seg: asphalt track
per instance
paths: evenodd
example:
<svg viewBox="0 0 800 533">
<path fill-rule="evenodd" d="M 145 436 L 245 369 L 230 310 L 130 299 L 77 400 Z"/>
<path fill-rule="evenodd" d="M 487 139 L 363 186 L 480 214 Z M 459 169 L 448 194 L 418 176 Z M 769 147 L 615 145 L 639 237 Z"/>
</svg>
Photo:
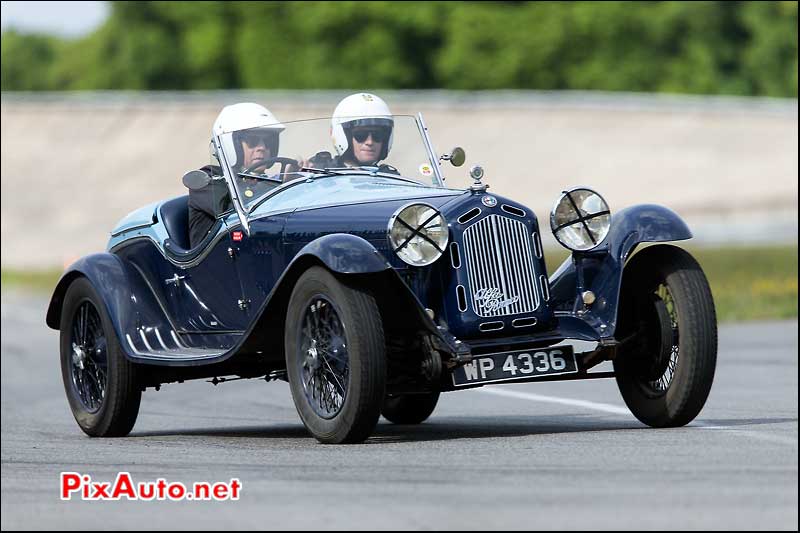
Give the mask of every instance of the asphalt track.
<svg viewBox="0 0 800 533">
<path fill-rule="evenodd" d="M 91 440 L 80 432 L 68 408 L 59 374 L 56 332 L 45 328 L 43 298 L 3 293 L 2 302 L 2 529 L 728 529 L 798 529 L 798 330 L 796 321 L 721 326 L 718 370 L 709 400 L 697 420 L 685 428 L 656 430 L 644 427 L 627 412 L 613 380 L 496 386 L 444 395 L 432 419 L 420 426 L 394 426 L 383 420 L 367 444 L 324 447 L 308 436 L 298 418 L 286 384 L 248 380 L 214 386 L 204 382 L 191 382 L 145 393 L 137 425 L 129 438 Z M 94 481 L 113 481 L 119 471 L 130 472 L 134 482 L 164 479 L 183 482 L 241 480 L 242 490 L 238 501 L 60 501 L 57 481 L 62 470 L 89 474 Z"/>
</svg>

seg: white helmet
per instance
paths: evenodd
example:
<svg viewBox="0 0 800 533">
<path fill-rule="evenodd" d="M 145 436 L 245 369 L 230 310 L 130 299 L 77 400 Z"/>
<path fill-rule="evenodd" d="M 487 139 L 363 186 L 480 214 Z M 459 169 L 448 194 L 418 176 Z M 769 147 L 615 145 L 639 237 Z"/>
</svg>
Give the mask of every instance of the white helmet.
<svg viewBox="0 0 800 533">
<path fill-rule="evenodd" d="M 385 159 L 391 148 L 393 137 L 393 120 L 388 105 L 382 99 L 375 95 L 367 93 L 358 93 L 349 96 L 342 100 L 336 107 L 332 118 L 331 135 L 336 153 L 341 156 L 351 151 L 349 129 L 358 126 L 382 126 L 389 128 L 389 135 L 387 140 L 383 145 L 379 160 Z"/>
<path fill-rule="evenodd" d="M 253 103 L 239 103 L 224 107 L 215 121 L 212 130 L 213 135 L 221 136 L 223 149 L 230 165 L 234 166 L 243 158 L 240 137 L 242 130 L 265 130 L 274 134 L 268 145 L 273 157 L 278 155 L 279 134 L 286 128 L 271 112 L 261 105 Z M 223 135 L 230 133 L 234 135 Z"/>
</svg>

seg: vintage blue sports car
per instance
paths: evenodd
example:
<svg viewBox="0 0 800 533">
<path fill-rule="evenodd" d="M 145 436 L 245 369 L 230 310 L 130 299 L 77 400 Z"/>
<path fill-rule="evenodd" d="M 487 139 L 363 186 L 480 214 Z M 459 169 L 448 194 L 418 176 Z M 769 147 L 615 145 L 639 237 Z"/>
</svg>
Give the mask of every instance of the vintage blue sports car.
<svg viewBox="0 0 800 533">
<path fill-rule="evenodd" d="M 47 325 L 59 330 L 62 374 L 69 405 L 81 429 L 90 436 L 125 436 L 137 419 L 142 390 L 166 383 L 209 378 L 213 384 L 245 377 L 288 381 L 298 413 L 309 432 L 323 443 L 361 442 L 372 434 L 380 415 L 398 424 L 417 424 L 431 416 L 441 393 L 499 383 L 615 377 L 625 403 L 640 421 L 654 427 L 681 426 L 693 420 L 703 407 L 713 381 L 717 349 L 716 317 L 711 292 L 700 266 L 687 252 L 668 242 L 692 238 L 689 228 L 673 211 L 657 205 L 635 205 L 612 215 L 602 196 L 587 188 L 566 189 L 556 201 L 549 222 L 556 239 L 573 253 L 550 278 L 547 274 L 538 219 L 527 206 L 488 192 L 479 166 L 469 170 L 475 184 L 464 191 L 445 187 L 442 161 L 463 165 L 465 153 L 459 148 L 437 158 L 421 116 L 392 115 L 394 144 L 381 166 L 338 166 L 324 151 L 330 144 L 330 118 L 283 123 L 279 156 L 268 160 L 263 171 L 231 165 L 231 132 L 213 134 L 211 170 L 189 172 L 183 180 L 192 193 L 215 187 L 222 206 L 206 238 L 192 248 L 189 239 L 189 195 L 154 203 L 130 213 L 112 231 L 106 252 L 84 257 L 68 268 L 56 287 L 47 314 Z M 589 341 L 594 349 L 578 353 L 570 341 Z M 613 371 L 588 371 L 604 361 L 613 361 Z"/>
</svg>

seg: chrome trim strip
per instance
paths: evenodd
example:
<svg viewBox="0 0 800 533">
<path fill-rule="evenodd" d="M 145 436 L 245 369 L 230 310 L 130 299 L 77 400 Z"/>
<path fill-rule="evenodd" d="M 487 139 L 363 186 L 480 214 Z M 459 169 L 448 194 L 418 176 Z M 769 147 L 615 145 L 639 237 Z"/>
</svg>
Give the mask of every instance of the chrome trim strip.
<svg viewBox="0 0 800 533">
<path fill-rule="evenodd" d="M 151 227 L 157 222 L 151 222 L 123 228 L 116 232 L 111 232 L 110 235 L 112 237 L 116 237 L 124 233 L 135 230 L 139 229 L 143 229 Z"/>
<path fill-rule="evenodd" d="M 154 350 L 147 340 L 145 333 L 143 329 L 140 329 L 139 332 L 140 336 L 144 343 L 146 348 L 150 351 L 154 351 Z"/>
<path fill-rule="evenodd" d="M 544 275 L 540 275 L 540 283 L 545 301 L 549 301 L 550 298 L 549 285 L 548 279 Z"/>
<path fill-rule="evenodd" d="M 153 329 L 155 329 L 155 333 L 158 340 L 160 344 L 164 350 L 168 350 L 168 349 L 161 336 L 158 328 L 157 327 Z"/>
<path fill-rule="evenodd" d="M 491 322 L 487 322 L 479 324 L 479 329 L 481 332 L 485 332 L 498 331 L 504 329 L 505 325 L 503 321 L 495 321 Z"/>
<path fill-rule="evenodd" d="M 179 348 L 187 348 L 186 346 L 182 344 L 180 340 L 177 336 L 175 331 L 170 329 L 170 333 L 173 340 Z"/>
<path fill-rule="evenodd" d="M 177 354 L 149 353 L 143 352 L 136 348 L 130 335 L 131 334 L 126 334 L 126 338 L 131 349 L 135 355 L 154 360 L 182 360 L 184 361 L 199 360 L 215 358 L 225 353 L 226 351 L 215 352 L 196 356 L 188 356 L 185 354 L 175 353 Z"/>
<path fill-rule="evenodd" d="M 536 317 L 528 317 L 526 318 L 520 318 L 512 320 L 512 326 L 516 328 L 530 327 L 536 325 L 538 321 Z"/>
<path fill-rule="evenodd" d="M 155 246 L 164 258 L 172 264 L 183 269 L 191 268 L 199 264 L 210 253 L 220 240 L 228 236 L 226 224 L 223 224 L 215 237 L 200 254 L 191 260 L 186 262 L 181 262 L 175 260 L 164 252 L 162 244 L 151 235 L 136 235 L 117 243 L 113 248 L 109 249 L 109 253 L 115 253 L 123 247 L 131 243 L 136 240 L 143 239 L 149 239 Z"/>
</svg>

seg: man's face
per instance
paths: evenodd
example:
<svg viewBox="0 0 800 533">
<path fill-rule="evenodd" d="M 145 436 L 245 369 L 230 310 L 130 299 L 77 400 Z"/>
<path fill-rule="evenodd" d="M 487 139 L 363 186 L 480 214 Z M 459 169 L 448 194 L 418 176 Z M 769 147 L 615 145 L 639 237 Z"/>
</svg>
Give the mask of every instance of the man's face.
<svg viewBox="0 0 800 533">
<path fill-rule="evenodd" d="M 243 169 L 246 169 L 257 163 L 264 161 L 272 156 L 271 151 L 267 146 L 267 133 L 246 133 L 243 137 L 242 147 L 243 151 Z"/>
<path fill-rule="evenodd" d="M 376 163 L 381 154 L 384 142 L 386 142 L 388 136 L 388 132 L 386 128 L 374 127 L 356 127 L 351 132 L 351 136 L 354 156 L 359 164 L 366 165 L 370 165 Z"/>
</svg>

